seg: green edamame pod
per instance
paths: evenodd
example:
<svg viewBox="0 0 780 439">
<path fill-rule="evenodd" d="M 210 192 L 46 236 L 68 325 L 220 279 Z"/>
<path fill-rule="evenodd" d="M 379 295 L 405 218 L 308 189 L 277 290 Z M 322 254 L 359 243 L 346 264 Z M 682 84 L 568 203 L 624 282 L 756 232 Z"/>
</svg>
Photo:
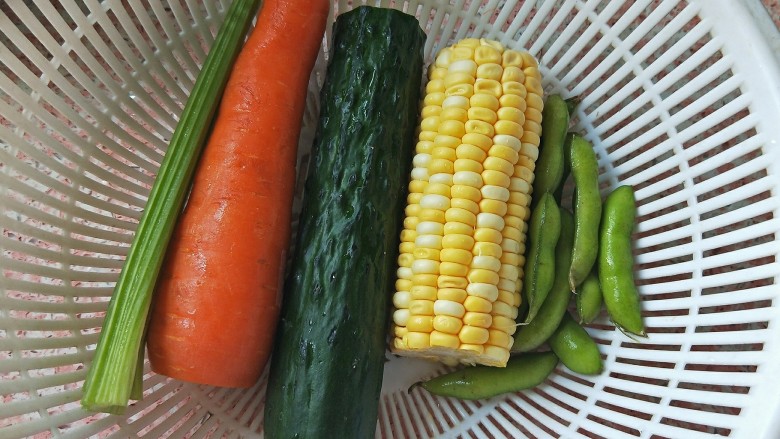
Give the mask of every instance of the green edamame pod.
<svg viewBox="0 0 780 439">
<path fill-rule="evenodd" d="M 530 353 L 510 358 L 506 367 L 502 368 L 487 366 L 478 366 L 468 367 L 415 384 L 410 389 L 418 385 L 433 394 L 471 400 L 484 399 L 503 394 L 532 388 L 542 383 L 555 368 L 558 363 L 558 359 L 554 353 L 549 352 Z"/>
<path fill-rule="evenodd" d="M 584 280 L 577 289 L 576 294 L 576 304 L 577 312 L 580 318 L 579 323 L 584 324 L 591 323 L 598 315 L 601 310 L 603 303 L 602 291 L 599 283 L 598 276 L 594 269 Z"/>
<path fill-rule="evenodd" d="M 569 115 L 567 103 L 560 95 L 550 95 L 544 105 L 542 120 L 542 134 L 539 155 L 536 163 L 533 187 L 533 194 L 537 205 L 540 196 L 548 192 L 553 193 L 561 182 L 563 174 L 564 158 L 563 148 L 569 122 Z"/>
<path fill-rule="evenodd" d="M 568 284 L 568 268 L 571 261 L 574 225 L 573 216 L 566 210 L 560 207 L 561 229 L 555 252 L 555 275 L 553 284 L 544 302 L 533 320 L 527 325 L 519 327 L 514 336 L 514 343 L 512 347 L 512 352 L 525 352 L 533 350 L 543 344 L 556 329 L 566 311 L 571 294 Z"/>
<path fill-rule="evenodd" d="M 548 344 L 552 350 L 565 366 L 572 371 L 577 373 L 589 375 L 599 374 L 603 369 L 603 364 L 597 344 L 590 336 L 585 329 L 580 326 L 567 311 L 564 316 L 559 326 L 548 340 Z"/>
<path fill-rule="evenodd" d="M 599 241 L 599 278 L 605 305 L 614 324 L 623 331 L 646 337 L 641 315 L 641 308 L 638 291 L 635 284 L 633 272 L 633 258 L 631 236 L 634 225 L 636 210 L 633 188 L 629 186 L 620 186 L 609 194 L 604 204 Z"/>
<path fill-rule="evenodd" d="M 598 164 L 595 152 L 591 144 L 578 134 L 574 134 L 569 145 L 570 168 L 576 189 L 574 196 L 574 211 L 575 231 L 573 253 L 571 265 L 569 272 L 569 283 L 573 292 L 581 284 L 591 271 L 598 255 L 598 242 L 602 205 L 599 189 L 598 174 Z"/>
<path fill-rule="evenodd" d="M 570 145 L 574 137 L 575 133 L 568 133 L 565 138 L 563 150 L 564 151 L 563 170 L 561 180 L 554 193 L 555 198 L 558 203 L 562 206 L 561 201 L 562 203 L 563 191 L 571 170 L 570 167 Z"/>
<path fill-rule="evenodd" d="M 560 211 L 551 193 L 545 193 L 537 206 L 533 209 L 530 220 L 528 237 L 529 243 L 524 269 L 523 292 L 523 297 L 527 299 L 529 308 L 525 323 L 531 322 L 539 310 L 553 284 L 555 272 L 555 248 L 559 238 L 561 225 Z"/>
</svg>

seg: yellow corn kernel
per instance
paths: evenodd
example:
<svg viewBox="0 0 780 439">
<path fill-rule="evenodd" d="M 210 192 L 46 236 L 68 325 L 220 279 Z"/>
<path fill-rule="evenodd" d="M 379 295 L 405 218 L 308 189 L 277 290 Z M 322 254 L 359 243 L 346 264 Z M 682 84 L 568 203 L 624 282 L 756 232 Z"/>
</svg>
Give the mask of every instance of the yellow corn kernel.
<svg viewBox="0 0 780 439">
<path fill-rule="evenodd" d="M 495 80 L 489 79 L 477 79 L 473 86 L 473 94 L 482 93 L 491 95 L 497 98 L 501 97 L 502 95 L 506 93 L 505 89 L 501 82 Z M 518 93 L 511 93 L 514 94 L 520 94 Z"/>
<path fill-rule="evenodd" d="M 414 332 L 409 331 L 403 338 L 404 344 L 410 349 L 423 349 L 427 348 L 431 346 L 430 339 L 430 333 Z"/>
<path fill-rule="evenodd" d="M 474 75 L 467 72 L 455 72 L 450 69 L 447 75 L 444 79 L 445 90 L 455 86 L 464 85 L 464 84 L 473 85 L 475 81 Z"/>
<path fill-rule="evenodd" d="M 499 292 L 502 290 L 506 290 L 508 291 L 513 289 L 517 286 L 516 285 L 517 278 L 513 279 L 503 278 L 505 277 L 500 277 L 500 279 L 497 285 Z M 498 298 L 496 302 L 497 304 L 498 302 Z"/>
<path fill-rule="evenodd" d="M 474 244 L 472 252 L 475 256 L 492 256 L 498 258 L 500 258 L 503 251 L 502 247 L 498 244 L 487 242 L 479 242 Z"/>
<path fill-rule="evenodd" d="M 458 276 L 454 276 L 442 275 L 437 278 L 437 285 L 439 289 L 465 289 L 468 285 L 468 281 L 464 277 Z"/>
<path fill-rule="evenodd" d="M 487 153 L 482 149 L 470 144 L 463 143 L 456 148 L 456 155 L 458 159 L 464 159 L 473 160 L 476 162 L 481 163 L 487 157 Z"/>
<path fill-rule="evenodd" d="M 484 298 L 477 296 L 473 295 L 469 295 L 463 302 L 465 309 L 469 312 L 490 313 L 492 309 L 492 302 Z"/>
<path fill-rule="evenodd" d="M 472 227 L 476 226 L 476 216 L 473 212 L 460 208 L 456 207 L 452 207 L 445 212 L 445 218 L 447 222 L 457 222 L 468 225 Z M 477 189 L 471 188 L 475 190 Z"/>
<path fill-rule="evenodd" d="M 421 300 L 419 299 L 410 301 L 409 306 L 409 310 L 412 316 L 434 316 L 434 302 L 430 300 Z M 411 330 L 418 330 L 416 329 L 410 329 Z"/>
<path fill-rule="evenodd" d="M 455 221 L 450 221 L 444 224 L 444 235 L 454 234 L 469 235 L 473 235 L 475 225 L 466 224 L 461 222 Z M 454 249 L 446 249 L 449 250 L 456 250 Z"/>
<path fill-rule="evenodd" d="M 448 67 L 449 76 L 452 76 L 453 73 L 464 73 L 469 75 L 473 77 L 477 74 L 478 65 L 475 61 L 468 59 L 453 61 Z"/>
<path fill-rule="evenodd" d="M 468 111 L 467 115 L 468 119 L 480 120 L 490 124 L 494 124 L 499 118 L 498 114 L 494 111 L 490 109 L 481 107 L 471 107 Z"/>
<path fill-rule="evenodd" d="M 482 212 L 477 215 L 477 227 L 487 227 L 495 229 L 501 231 L 505 225 L 505 222 L 501 216 L 494 214 L 486 212 Z"/>
<path fill-rule="evenodd" d="M 488 170 L 493 170 L 501 172 L 509 176 L 514 174 L 514 164 L 502 158 L 491 155 L 485 159 L 484 164 L 484 168 Z M 501 121 L 496 124 L 498 125 Z"/>
<path fill-rule="evenodd" d="M 529 131 L 541 137 L 542 129 L 541 124 L 538 123 L 534 121 L 528 120 L 526 120 L 523 124 L 523 131 Z"/>
<path fill-rule="evenodd" d="M 407 330 L 411 332 L 430 333 L 433 329 L 433 316 L 423 315 L 414 315 L 410 317 L 406 326 Z"/>
<path fill-rule="evenodd" d="M 437 300 L 445 300 L 460 303 L 462 304 L 464 300 L 468 297 L 468 293 L 464 289 L 454 288 L 439 288 L 437 294 Z"/>
<path fill-rule="evenodd" d="M 518 314 L 518 309 L 509 303 L 504 302 L 496 300 L 493 304 L 492 315 L 504 316 L 514 320 Z"/>
<path fill-rule="evenodd" d="M 444 223 L 445 221 L 445 211 L 433 209 L 421 209 L 417 216 L 420 222 L 427 221 L 437 222 Z"/>
<path fill-rule="evenodd" d="M 499 289 L 499 295 L 497 299 L 497 302 L 504 302 L 511 305 L 515 306 L 517 305 L 513 305 L 514 303 L 515 297 L 514 288 L 512 288 L 512 291 Z"/>
<path fill-rule="evenodd" d="M 446 334 L 457 335 L 461 329 L 463 325 L 461 318 L 458 318 L 447 315 L 438 315 L 433 318 L 433 326 L 434 330 Z"/>
<path fill-rule="evenodd" d="M 496 315 L 492 315 L 492 323 L 490 328 L 500 330 L 510 335 L 515 334 L 517 327 L 515 320 L 504 316 Z"/>
<path fill-rule="evenodd" d="M 427 300 L 431 301 L 436 300 L 437 296 L 437 290 L 436 286 L 432 286 L 419 284 L 416 284 L 410 288 L 410 296 L 412 300 Z"/>
<path fill-rule="evenodd" d="M 451 201 L 451 208 L 461 208 L 469 211 L 476 214 L 479 213 L 479 209 L 478 202 L 470 199 L 462 198 L 453 198 Z M 480 197 L 481 199 L 481 192 Z"/>
<path fill-rule="evenodd" d="M 462 40 L 456 46 L 452 48 L 450 55 L 450 62 L 460 60 L 474 60 L 474 46 L 469 47 L 470 45 L 466 40 Z"/>
<path fill-rule="evenodd" d="M 517 108 L 524 112 L 526 107 L 525 100 L 522 96 L 515 94 L 503 94 L 499 99 L 500 107 L 505 108 Z"/>
<path fill-rule="evenodd" d="M 541 125 L 542 119 L 542 109 L 530 108 L 529 106 L 524 113 L 525 121 L 531 121 Z M 529 96 L 537 96 L 539 95 L 533 94 L 529 94 Z"/>
<path fill-rule="evenodd" d="M 423 119 L 431 117 L 439 116 L 441 114 L 442 110 L 441 106 L 435 105 L 429 105 L 422 108 L 422 117 Z M 445 90 L 441 90 L 442 92 Z"/>
<path fill-rule="evenodd" d="M 443 262 L 453 262 L 461 264 L 466 265 L 470 264 L 473 256 L 470 251 L 465 250 L 461 249 L 449 248 L 441 250 L 441 258 Z"/>
<path fill-rule="evenodd" d="M 466 128 L 464 122 L 454 119 L 450 119 L 448 120 L 442 120 L 438 126 L 439 133 L 459 139 L 466 133 Z"/>
<path fill-rule="evenodd" d="M 523 142 L 520 152 L 521 156 L 525 156 L 534 161 L 538 158 L 539 150 L 538 144 L 534 144 L 529 142 Z M 540 137 L 535 135 L 535 133 L 529 131 L 524 133 L 524 137 L 525 135 Z"/>
<path fill-rule="evenodd" d="M 493 139 L 495 146 L 508 147 L 517 153 L 521 150 L 522 144 L 520 139 L 511 136 L 503 135 L 496 135 Z M 496 156 L 501 156 L 497 153 L 495 153 Z M 510 161 L 515 161 L 513 160 L 506 159 Z"/>
<path fill-rule="evenodd" d="M 487 185 L 503 187 L 509 188 L 511 181 L 509 176 L 505 172 L 499 171 L 492 169 L 486 169 L 480 174 L 482 175 L 484 184 Z"/>
<path fill-rule="evenodd" d="M 522 206 L 518 204 L 510 204 L 508 207 L 507 213 L 511 215 L 516 216 L 521 219 L 525 221 L 529 219 L 530 215 L 530 211 L 526 206 Z"/>
<path fill-rule="evenodd" d="M 408 322 L 410 315 L 410 311 L 407 309 L 397 309 L 392 316 L 394 324 L 401 326 L 406 326 Z"/>
<path fill-rule="evenodd" d="M 482 213 L 490 214 L 502 217 L 506 214 L 508 209 L 507 204 L 505 201 L 498 200 L 486 197 L 479 202 L 480 208 Z M 496 227 L 491 228 L 498 231 L 498 228 Z M 482 241 L 481 239 L 477 239 L 477 241 Z M 502 234 L 498 232 L 500 236 Z M 499 242 L 495 242 L 498 244 Z"/>
<path fill-rule="evenodd" d="M 448 95 L 444 100 L 441 105 L 443 109 L 452 108 L 460 108 L 468 111 L 470 99 L 467 97 L 456 95 Z"/>
<path fill-rule="evenodd" d="M 504 229 L 502 231 L 502 237 L 507 238 L 520 242 L 523 240 L 523 235 L 520 229 L 512 226 L 505 225 Z M 505 222 L 506 224 L 506 217 Z"/>
<path fill-rule="evenodd" d="M 488 339 L 486 343 L 490 345 L 502 347 L 509 349 L 512 338 L 506 332 L 495 329 L 488 329 L 489 335 Z"/>
<path fill-rule="evenodd" d="M 433 145 L 432 141 L 421 140 L 416 144 L 415 149 L 416 154 L 426 154 L 430 153 L 431 149 L 432 149 Z"/>
<path fill-rule="evenodd" d="M 500 278 L 498 273 L 494 271 L 482 269 L 472 269 L 467 272 L 467 278 L 472 285 L 487 284 L 494 286 L 498 284 Z M 478 290 L 486 292 L 489 290 L 485 288 L 481 288 Z M 492 298 L 493 288 L 489 289 Z M 498 292 L 496 288 L 495 294 L 497 299 Z M 466 292 L 469 292 L 468 287 Z"/>
<path fill-rule="evenodd" d="M 488 329 L 484 328 L 467 325 L 464 325 L 461 329 L 459 333 L 459 338 L 462 343 L 471 344 L 481 345 L 485 343 L 489 338 L 489 334 Z"/>
<path fill-rule="evenodd" d="M 454 172 L 468 171 L 469 172 L 481 173 L 483 170 L 483 166 L 481 163 L 474 160 L 466 159 L 456 159 L 454 162 Z"/>
<path fill-rule="evenodd" d="M 483 184 L 483 180 L 481 175 L 479 173 L 467 171 L 460 171 L 453 174 L 453 181 L 454 185 L 462 185 L 469 186 L 475 188 L 481 188 Z"/>
<path fill-rule="evenodd" d="M 434 274 L 414 274 L 411 278 L 412 282 L 417 286 L 428 286 L 435 287 L 437 284 L 438 276 Z"/>
<path fill-rule="evenodd" d="M 509 359 L 510 355 L 509 348 L 511 348 L 511 345 L 507 348 L 486 344 L 484 348 L 483 356 L 490 357 L 495 364 L 498 365 L 506 364 Z M 512 338 L 512 343 L 514 341 Z"/>
<path fill-rule="evenodd" d="M 496 272 L 500 269 L 501 264 L 500 259 L 490 256 L 474 256 L 471 263 L 471 268 L 476 268 L 490 270 Z"/>
<path fill-rule="evenodd" d="M 505 68 L 512 66 L 518 67 L 522 67 L 524 64 L 522 53 L 514 50 L 504 50 L 502 58 L 502 66 Z"/>
<path fill-rule="evenodd" d="M 424 106 L 441 106 L 446 96 L 445 93 L 439 92 L 430 93 L 425 95 L 423 102 Z"/>
<path fill-rule="evenodd" d="M 492 242 L 498 244 L 502 242 L 503 238 L 502 233 L 494 229 L 488 228 L 479 228 L 474 231 L 474 237 L 476 241 L 483 242 Z"/>
<path fill-rule="evenodd" d="M 481 298 L 491 303 L 495 301 L 498 295 L 498 289 L 495 284 L 485 283 L 469 283 L 466 288 L 467 293 L 471 296 Z"/>
<path fill-rule="evenodd" d="M 474 86 L 470 84 L 457 84 L 459 85 L 454 85 L 448 88 L 445 92 L 445 96 L 461 96 L 465 98 L 470 98 L 474 93 Z"/>
<path fill-rule="evenodd" d="M 473 327 L 489 328 L 492 324 L 492 317 L 490 313 L 486 312 L 477 312 L 469 311 L 464 314 L 462 318 L 464 325 L 475 326 Z"/>
<path fill-rule="evenodd" d="M 434 315 L 442 315 L 449 316 L 457 318 L 462 318 L 466 311 L 464 305 L 459 302 L 444 300 L 440 299 L 433 303 L 432 310 Z"/>
<path fill-rule="evenodd" d="M 489 136 L 483 133 L 471 132 L 467 132 L 467 134 L 463 136 L 462 141 L 464 143 L 471 144 L 478 147 L 487 152 L 493 144 L 492 136 Z M 492 125 L 488 124 L 491 128 L 492 130 Z"/>
<path fill-rule="evenodd" d="M 537 61 L 529 52 L 525 51 L 521 51 L 520 53 L 523 60 L 523 64 L 524 68 L 531 67 L 538 67 L 538 63 Z"/>
<path fill-rule="evenodd" d="M 517 66 L 509 66 L 504 68 L 502 74 L 501 79 L 500 77 L 501 82 L 518 82 L 522 83 L 525 82 L 525 75 L 524 71 Z M 436 91 L 444 91 L 438 89 Z"/>
<path fill-rule="evenodd" d="M 509 264 L 517 267 L 521 265 L 524 261 L 519 254 L 508 252 L 504 252 L 500 259 L 501 264 Z"/>
<path fill-rule="evenodd" d="M 415 217 L 406 217 L 403 223 L 404 229 L 407 229 L 414 230 L 419 222 L 419 218 Z"/>
<path fill-rule="evenodd" d="M 444 275 L 460 277 L 466 276 L 468 274 L 469 266 L 453 262 L 441 262 L 440 274 Z"/>
<path fill-rule="evenodd" d="M 453 334 L 449 334 L 435 330 L 430 333 L 429 341 L 430 346 L 449 347 L 447 348 L 457 349 L 460 344 L 460 340 L 458 336 Z"/>
<path fill-rule="evenodd" d="M 394 336 L 398 338 L 402 338 L 404 336 L 408 333 L 408 329 L 406 327 L 398 326 L 394 326 L 393 329 Z"/>
<path fill-rule="evenodd" d="M 421 210 L 421 207 L 417 204 L 409 204 L 405 207 L 404 211 L 405 215 L 410 216 L 418 216 Z M 413 240 L 415 238 L 412 238 L 412 242 Z M 403 235 L 402 237 L 402 241 L 403 239 Z"/>
<path fill-rule="evenodd" d="M 497 81 L 501 81 L 504 70 L 500 64 L 494 63 L 486 63 L 478 66 L 476 73 L 476 79 L 488 79 Z"/>
<path fill-rule="evenodd" d="M 395 308 L 400 309 L 409 308 L 411 301 L 411 295 L 409 291 L 397 291 L 393 296 L 393 304 Z"/>
<path fill-rule="evenodd" d="M 405 291 L 410 291 L 413 285 L 410 279 L 400 279 L 396 280 L 395 285 L 396 290 L 400 292 Z"/>
<path fill-rule="evenodd" d="M 458 349 L 464 351 L 472 351 L 475 353 L 480 355 L 484 353 L 485 349 L 485 346 L 478 344 L 461 343 Z"/>
<path fill-rule="evenodd" d="M 509 135 L 517 137 L 521 137 L 524 133 L 523 126 L 515 122 L 507 120 L 498 120 L 494 125 L 494 129 L 496 134 L 502 134 Z"/>
<path fill-rule="evenodd" d="M 412 265 L 414 261 L 414 256 L 410 254 L 400 254 L 398 258 L 398 265 L 404 267 L 412 267 Z"/>
<path fill-rule="evenodd" d="M 461 234 L 451 234 L 443 237 L 442 242 L 442 248 L 456 248 L 461 249 L 468 250 L 473 248 L 475 243 L 474 238 L 470 236 Z"/>
<path fill-rule="evenodd" d="M 493 94 L 481 93 L 476 93 L 469 98 L 469 103 L 471 107 L 476 107 L 483 108 L 496 112 L 500 107 L 500 102 L 498 98 Z"/>
</svg>

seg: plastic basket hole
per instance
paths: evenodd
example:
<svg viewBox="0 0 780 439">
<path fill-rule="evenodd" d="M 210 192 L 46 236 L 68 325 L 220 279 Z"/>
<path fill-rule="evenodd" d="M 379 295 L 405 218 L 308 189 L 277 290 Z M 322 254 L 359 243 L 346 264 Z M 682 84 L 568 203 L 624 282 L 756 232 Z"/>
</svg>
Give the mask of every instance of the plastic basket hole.
<svg viewBox="0 0 780 439">
<path fill-rule="evenodd" d="M 728 324 L 716 325 L 696 326 L 695 333 L 727 332 L 736 331 L 741 331 L 764 330 L 768 328 L 768 321 L 757 321 L 753 322 Z"/>
<path fill-rule="evenodd" d="M 621 342 L 620 345 L 621 348 L 630 349 L 653 350 L 663 351 L 678 352 L 682 349 L 682 345 L 666 344 L 647 343 L 625 342 Z"/>
<path fill-rule="evenodd" d="M 654 415 L 633 409 L 631 409 L 618 405 L 600 400 L 595 402 L 595 405 L 604 409 L 646 421 L 650 421 Z"/>
<path fill-rule="evenodd" d="M 657 361 L 650 361 L 618 356 L 614 360 L 615 362 L 630 365 L 646 367 L 665 369 L 673 369 L 677 366 L 673 363 Z"/>
<path fill-rule="evenodd" d="M 708 433 L 715 435 L 728 436 L 731 434 L 731 429 L 728 428 L 712 426 L 689 421 L 685 421 L 668 417 L 663 417 L 660 421 L 661 424 L 667 425 L 693 431 Z"/>
<path fill-rule="evenodd" d="M 770 308 L 772 305 L 772 300 L 762 300 L 758 301 L 723 304 L 707 307 L 703 307 L 698 310 L 699 314 L 703 314 L 724 313 L 736 311 L 742 311 L 751 309 Z"/>
<path fill-rule="evenodd" d="M 635 436 L 640 436 L 640 431 L 634 428 L 629 427 L 619 423 L 605 419 L 601 417 L 591 414 L 589 414 L 586 418 L 597 423 L 602 425 L 605 427 L 622 432 L 623 433 Z"/>
<path fill-rule="evenodd" d="M 625 373 L 615 372 L 610 372 L 608 377 L 622 381 L 626 381 L 629 383 L 616 383 L 615 386 L 604 386 L 604 392 L 627 398 L 635 399 L 638 401 L 648 402 L 652 404 L 657 404 L 661 402 L 661 397 L 642 393 L 634 392 L 616 387 L 619 384 L 627 384 L 630 388 L 632 383 L 648 384 L 652 386 L 656 386 L 660 389 L 669 386 L 669 380 L 644 376 L 633 375 Z"/>
<path fill-rule="evenodd" d="M 683 381 L 677 384 L 677 388 L 689 390 L 697 390 L 711 392 L 734 394 L 740 394 L 744 395 L 748 394 L 751 388 L 749 386 L 729 385 L 707 384 L 688 382 Z"/>
<path fill-rule="evenodd" d="M 643 146 L 625 156 L 613 161 L 613 167 L 618 174 L 617 178 L 622 181 L 634 180 L 633 186 L 636 192 L 653 190 L 653 186 L 662 183 L 680 173 L 679 165 L 674 165 L 676 160 L 675 153 L 671 148 L 668 135 L 664 133 L 651 140 L 643 141 Z M 677 192 L 681 185 L 679 184 L 665 191 Z"/>
<path fill-rule="evenodd" d="M 666 198 L 673 198 L 668 196 L 676 193 L 685 191 L 684 186 L 680 183 L 674 187 L 662 192 L 636 199 L 637 213 L 636 222 L 638 226 L 636 232 L 640 238 L 659 234 L 663 231 L 685 226 L 690 224 L 690 218 L 685 218 L 675 222 L 658 224 L 663 217 L 681 210 L 685 210 L 688 206 L 687 201 L 682 201 L 666 206 L 656 206 L 659 208 L 648 209 L 643 206 L 649 205 L 654 206 L 658 203 L 664 203 Z M 649 228 L 644 223 L 649 223 L 656 227 Z"/>
<path fill-rule="evenodd" d="M 579 400 L 583 402 L 587 400 L 587 396 L 573 390 L 567 386 L 560 383 L 559 384 L 559 380 L 553 378 L 547 381 L 548 385 L 565 394 Z M 574 410 L 574 408 L 564 403 L 562 403 L 567 409 Z M 591 382 L 589 387 L 594 386 Z"/>
<path fill-rule="evenodd" d="M 757 366 L 749 364 L 739 365 L 725 365 L 711 364 L 689 363 L 685 365 L 685 370 L 701 372 L 718 372 L 741 373 L 755 373 L 757 370 Z"/>
</svg>

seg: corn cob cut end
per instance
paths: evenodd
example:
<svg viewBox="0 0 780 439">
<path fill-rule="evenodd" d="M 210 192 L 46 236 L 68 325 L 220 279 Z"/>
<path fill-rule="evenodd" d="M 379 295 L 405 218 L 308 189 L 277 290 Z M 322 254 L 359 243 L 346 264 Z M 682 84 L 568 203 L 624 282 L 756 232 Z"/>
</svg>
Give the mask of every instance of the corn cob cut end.
<svg viewBox="0 0 780 439">
<path fill-rule="evenodd" d="M 398 355 L 430 359 L 450 364 L 505 366 L 508 360 L 519 306 L 531 188 L 541 132 L 543 94 L 537 61 L 527 52 L 507 49 L 498 42 L 484 39 L 465 39 L 442 50 L 430 67 L 423 103 L 399 253 L 396 289 L 393 298 L 393 320 L 391 351 Z"/>
</svg>

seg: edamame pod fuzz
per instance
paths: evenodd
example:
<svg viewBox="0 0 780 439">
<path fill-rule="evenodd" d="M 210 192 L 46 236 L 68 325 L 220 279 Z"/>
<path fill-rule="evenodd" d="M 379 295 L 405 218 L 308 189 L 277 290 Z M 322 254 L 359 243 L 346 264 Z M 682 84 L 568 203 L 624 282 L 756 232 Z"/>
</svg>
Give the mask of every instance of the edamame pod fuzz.
<svg viewBox="0 0 780 439">
<path fill-rule="evenodd" d="M 546 352 L 530 353 L 512 357 L 505 368 L 500 368 L 488 366 L 478 366 L 468 367 L 421 382 L 415 384 L 409 390 L 419 385 L 432 394 L 470 400 L 484 399 L 503 394 L 532 388 L 542 383 L 555 368 L 558 363 L 558 359 L 554 353 Z"/>
<path fill-rule="evenodd" d="M 530 244 L 524 268 L 525 278 L 523 285 L 523 297 L 528 301 L 529 309 L 525 322 L 528 323 L 532 321 L 541 307 L 553 284 L 555 275 L 555 249 L 560 235 L 561 225 L 560 210 L 552 194 L 548 192 L 543 194 L 538 204 L 533 210 L 530 221 L 528 238 Z"/>
<path fill-rule="evenodd" d="M 550 291 L 535 318 L 528 324 L 520 327 L 514 335 L 514 343 L 511 348 L 512 352 L 527 352 L 535 349 L 544 343 L 556 329 L 565 313 L 571 296 L 571 292 L 568 286 L 568 268 L 571 262 L 574 225 L 572 215 L 565 208 L 560 208 L 561 230 L 556 249 L 555 272 L 554 281 Z"/>
<path fill-rule="evenodd" d="M 633 187 L 629 186 L 620 186 L 609 194 L 604 204 L 599 243 L 599 278 L 605 305 L 614 324 L 623 331 L 642 336 L 646 336 L 642 320 L 640 301 L 633 274 L 633 259 L 631 235 L 634 225 L 636 210 Z"/>
<path fill-rule="evenodd" d="M 598 164 L 595 152 L 590 142 L 577 134 L 572 134 L 571 141 L 566 143 L 569 148 L 570 171 L 574 181 L 576 189 L 574 196 L 574 216 L 575 228 L 573 254 L 568 278 L 571 291 L 575 291 L 590 273 L 598 255 L 599 226 L 601 218 L 602 203 L 599 190 L 598 173 Z"/>
</svg>

